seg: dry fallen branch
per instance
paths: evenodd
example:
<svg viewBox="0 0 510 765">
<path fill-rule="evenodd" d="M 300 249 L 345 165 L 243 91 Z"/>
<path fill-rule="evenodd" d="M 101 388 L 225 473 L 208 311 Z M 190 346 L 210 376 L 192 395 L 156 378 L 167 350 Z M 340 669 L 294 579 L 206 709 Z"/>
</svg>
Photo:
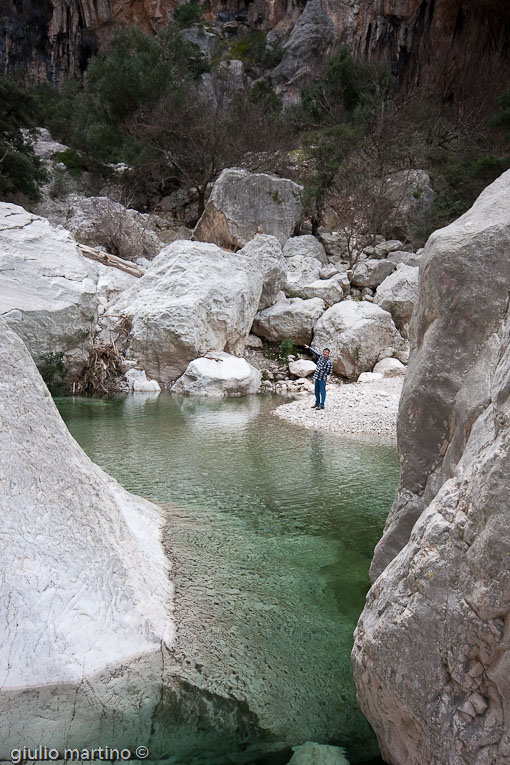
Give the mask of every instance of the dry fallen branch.
<svg viewBox="0 0 510 765">
<path fill-rule="evenodd" d="M 103 263 L 104 265 L 113 267 L 137 277 L 141 277 L 145 272 L 143 268 L 137 265 L 112 254 L 103 252 L 94 248 L 79 243 L 78 246 L 84 256 L 90 259 Z"/>
</svg>

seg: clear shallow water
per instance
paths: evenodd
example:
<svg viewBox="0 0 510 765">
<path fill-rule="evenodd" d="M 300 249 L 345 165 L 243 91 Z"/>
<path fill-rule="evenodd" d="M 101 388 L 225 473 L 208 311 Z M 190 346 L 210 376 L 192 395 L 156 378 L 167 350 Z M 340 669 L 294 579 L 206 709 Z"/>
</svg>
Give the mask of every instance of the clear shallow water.
<svg viewBox="0 0 510 765">
<path fill-rule="evenodd" d="M 353 630 L 368 587 L 368 567 L 399 481 L 396 450 L 386 446 L 361 444 L 291 426 L 269 413 L 282 400 L 275 397 L 211 400 L 137 394 L 103 400 L 61 399 L 56 402 L 71 432 L 91 458 L 129 490 L 167 507 L 178 506 L 178 512 L 171 511 L 165 535 L 170 555 L 176 562 L 177 610 L 186 613 L 197 608 L 206 614 L 203 642 L 195 640 L 193 661 L 201 667 L 213 644 L 217 666 L 223 667 L 214 678 L 219 687 L 236 690 L 235 682 L 256 688 L 258 717 L 276 732 L 277 739 L 295 742 L 301 738 L 346 745 L 352 762 L 360 762 L 376 754 L 374 737 L 356 705 L 349 658 Z M 237 743 L 221 735 L 218 741 L 196 739 L 187 756 L 189 763 L 205 761 L 199 748 L 216 747 L 218 763 L 229 762 Z M 221 640 L 225 629 L 233 634 L 237 652 L 243 657 L 243 669 L 233 677 L 231 645 Z"/>
</svg>

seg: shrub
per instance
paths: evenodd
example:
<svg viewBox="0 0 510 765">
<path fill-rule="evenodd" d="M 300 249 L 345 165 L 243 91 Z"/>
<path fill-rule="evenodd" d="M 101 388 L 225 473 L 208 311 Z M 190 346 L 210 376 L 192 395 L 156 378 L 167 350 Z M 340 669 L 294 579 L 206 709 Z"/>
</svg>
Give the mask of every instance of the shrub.
<svg viewBox="0 0 510 765">
<path fill-rule="evenodd" d="M 179 6 L 174 13 L 174 20 L 181 29 L 189 27 L 201 21 L 203 17 L 203 9 L 195 2 L 190 2 L 186 4 Z"/>
<path fill-rule="evenodd" d="M 62 395 L 68 391 L 68 371 L 65 362 L 64 352 L 53 352 L 44 355 L 38 365 L 39 371 L 43 379 L 52 395 Z"/>
</svg>

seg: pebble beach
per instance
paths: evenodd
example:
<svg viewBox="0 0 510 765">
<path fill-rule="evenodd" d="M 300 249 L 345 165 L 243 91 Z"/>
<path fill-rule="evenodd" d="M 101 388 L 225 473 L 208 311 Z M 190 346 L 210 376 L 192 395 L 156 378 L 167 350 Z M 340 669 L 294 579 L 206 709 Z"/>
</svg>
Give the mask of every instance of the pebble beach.
<svg viewBox="0 0 510 765">
<path fill-rule="evenodd" d="M 366 383 L 336 384 L 328 384 L 325 410 L 312 409 L 315 399 L 313 394 L 301 397 L 274 409 L 274 415 L 292 423 L 310 429 L 333 432 L 352 439 L 396 443 L 396 426 L 398 409 L 404 378 L 399 376 Z"/>
</svg>

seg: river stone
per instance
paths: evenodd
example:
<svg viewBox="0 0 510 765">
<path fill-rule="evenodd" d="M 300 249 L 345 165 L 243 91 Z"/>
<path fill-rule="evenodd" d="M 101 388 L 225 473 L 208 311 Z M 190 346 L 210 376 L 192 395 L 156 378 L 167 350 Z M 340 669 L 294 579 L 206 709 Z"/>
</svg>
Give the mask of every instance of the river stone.
<svg viewBox="0 0 510 765">
<path fill-rule="evenodd" d="M 139 740 L 150 746 L 152 718 L 161 700 L 161 678 L 164 656 L 173 642 L 172 592 L 167 563 L 160 540 L 161 511 L 150 503 L 125 491 L 118 483 L 93 464 L 69 434 L 23 342 L 0 319 L 0 451 L 0 503 L 2 510 L 0 545 L 2 552 L 0 654 L 2 658 L 1 684 L 0 759 L 9 759 L 9 750 L 20 745 L 19 731 L 23 729 L 23 745 L 35 746 L 44 741 L 59 749 L 68 746 L 88 747 L 94 741 Z"/>
<path fill-rule="evenodd" d="M 352 284 L 359 288 L 369 288 L 374 289 L 380 285 L 396 268 L 396 264 L 388 260 L 368 259 L 355 266 L 352 279 Z"/>
<path fill-rule="evenodd" d="M 216 397 L 229 396 L 241 396 L 259 392 L 262 377 L 261 372 L 253 367 L 244 359 L 233 356 L 223 352 L 216 352 L 207 354 L 190 362 L 185 372 L 174 384 L 170 390 L 174 393 L 184 393 L 190 395 L 195 395 Z"/>
<path fill-rule="evenodd" d="M 337 747 L 319 744 L 311 742 L 306 742 L 305 744 L 298 746 L 292 748 L 294 753 L 288 765 L 350 765 L 345 756 L 345 750 L 341 747 Z"/>
<path fill-rule="evenodd" d="M 410 265 L 398 264 L 396 270 L 387 277 L 378 287 L 375 297 L 375 303 L 385 310 L 390 312 L 398 329 L 404 337 L 408 338 L 409 324 L 415 304 L 418 298 L 418 285 L 419 269 Z"/>
<path fill-rule="evenodd" d="M 299 378 L 306 378 L 314 374 L 316 368 L 316 364 L 312 361 L 305 359 L 298 359 L 289 363 L 289 370 L 290 374 Z"/>
<path fill-rule="evenodd" d="M 282 246 L 296 229 L 303 215 L 303 209 L 301 199 L 302 187 L 290 180 L 263 173 L 253 173 L 237 168 L 224 169 L 215 183 L 203 214 L 198 222 L 194 232 L 195 238 L 200 241 L 211 242 L 227 249 L 242 247 L 258 233 L 270 234 L 276 237 Z"/>
<path fill-rule="evenodd" d="M 320 261 L 323 266 L 328 265 L 328 259 L 324 247 L 318 239 L 311 235 L 303 235 L 289 238 L 283 248 L 283 253 L 286 258 L 297 256 L 305 256 L 312 257 Z"/>
<path fill-rule="evenodd" d="M 389 762 L 477 765 L 504 762 L 510 758 L 508 738 L 510 653 L 504 625 L 509 606 L 510 549 L 509 516 L 510 406 L 510 320 L 508 310 L 508 285 L 510 281 L 510 172 L 505 173 L 483 192 L 466 215 L 430 236 L 423 255 L 418 302 L 410 325 L 412 351 L 403 390 L 398 421 L 398 444 L 401 468 L 400 485 L 372 566 L 373 585 L 357 628 L 353 659 L 358 698 L 378 737 L 383 758 Z"/>
<path fill-rule="evenodd" d="M 406 367 L 402 362 L 395 358 L 384 358 L 375 365 L 373 369 L 373 373 L 381 373 L 385 377 L 393 377 L 406 375 Z"/>
<path fill-rule="evenodd" d="M 65 353 L 73 370 L 83 366 L 92 343 L 92 335 L 96 322 L 98 306 L 96 295 L 98 272 L 94 264 L 83 257 L 70 234 L 66 231 L 52 227 L 46 219 L 33 215 L 17 205 L 0 202 L 0 314 L 6 322 L 24 341 L 37 363 L 50 353 Z"/>
<path fill-rule="evenodd" d="M 397 330 L 389 313 L 370 303 L 350 300 L 339 303 L 328 309 L 316 323 L 314 329 L 313 346 L 317 348 L 329 347 L 334 372 L 350 379 L 357 378 L 361 372 L 371 370 L 378 360 L 381 349 L 387 346 L 400 346 L 403 341 Z"/>
<path fill-rule="evenodd" d="M 164 385 L 174 381 L 184 372 L 190 361 L 212 350 L 241 355 L 261 300 L 266 274 L 273 274 L 272 250 L 264 248 L 265 258 L 252 257 L 253 252 L 226 253 L 214 244 L 185 241 L 176 241 L 169 245 L 158 255 L 144 275 L 128 290 L 109 306 L 102 319 L 103 330 L 100 337 L 105 341 L 118 336 L 121 326 L 127 327 L 124 345 L 125 352 L 154 378 Z M 282 259 L 281 252 L 274 253 L 274 260 Z"/>
<path fill-rule="evenodd" d="M 306 300 L 299 298 L 292 298 L 283 300 L 268 308 L 257 313 L 253 326 L 253 331 L 256 335 L 261 336 L 272 342 L 278 342 L 291 337 L 296 344 L 308 344 L 312 335 L 313 327 L 324 310 L 324 302 L 318 298 Z"/>
</svg>

